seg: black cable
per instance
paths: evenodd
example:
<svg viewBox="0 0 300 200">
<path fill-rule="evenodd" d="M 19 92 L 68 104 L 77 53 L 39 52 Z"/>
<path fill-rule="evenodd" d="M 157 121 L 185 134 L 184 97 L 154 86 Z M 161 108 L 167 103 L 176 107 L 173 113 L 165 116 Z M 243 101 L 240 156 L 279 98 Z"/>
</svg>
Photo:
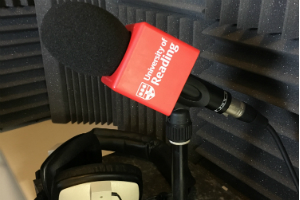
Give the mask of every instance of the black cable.
<svg viewBox="0 0 300 200">
<path fill-rule="evenodd" d="M 284 146 L 278 134 L 270 124 L 267 125 L 267 130 L 270 132 L 278 147 L 287 166 L 294 183 L 296 187 L 298 194 L 299 192 L 299 181 L 296 173 L 288 155 Z"/>
<path fill-rule="evenodd" d="M 116 196 L 120 199 L 118 200 L 122 200 L 118 193 L 114 192 L 113 191 L 111 195 L 114 196 Z"/>
</svg>

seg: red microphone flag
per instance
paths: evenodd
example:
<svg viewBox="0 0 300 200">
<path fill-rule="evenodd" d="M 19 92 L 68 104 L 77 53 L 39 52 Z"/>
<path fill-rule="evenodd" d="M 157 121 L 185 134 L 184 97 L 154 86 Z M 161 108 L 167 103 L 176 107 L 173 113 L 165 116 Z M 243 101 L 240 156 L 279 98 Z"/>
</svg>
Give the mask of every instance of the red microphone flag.
<svg viewBox="0 0 300 200">
<path fill-rule="evenodd" d="M 116 71 L 110 76 L 102 76 L 101 81 L 113 90 L 150 108 L 169 116 L 174 108 L 181 92 L 200 52 L 199 50 L 162 31 L 151 25 L 145 22 L 138 23 L 125 26 L 131 33 L 131 39 L 125 55 Z"/>
</svg>

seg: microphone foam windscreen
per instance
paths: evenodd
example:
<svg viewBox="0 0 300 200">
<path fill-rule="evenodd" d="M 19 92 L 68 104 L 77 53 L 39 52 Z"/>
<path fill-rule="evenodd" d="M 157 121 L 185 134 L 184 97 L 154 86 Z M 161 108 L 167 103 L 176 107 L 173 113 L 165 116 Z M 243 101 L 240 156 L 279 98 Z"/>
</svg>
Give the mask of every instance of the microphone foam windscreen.
<svg viewBox="0 0 300 200">
<path fill-rule="evenodd" d="M 130 33 L 120 21 L 104 9 L 85 3 L 73 2 L 63 3 L 64 4 L 53 5 L 51 9 L 45 15 L 41 25 L 41 40 L 46 48 L 59 62 L 72 69 L 78 72 L 95 76 L 100 76 L 111 75 L 116 69 L 120 63 L 127 49 L 130 39 Z"/>
</svg>

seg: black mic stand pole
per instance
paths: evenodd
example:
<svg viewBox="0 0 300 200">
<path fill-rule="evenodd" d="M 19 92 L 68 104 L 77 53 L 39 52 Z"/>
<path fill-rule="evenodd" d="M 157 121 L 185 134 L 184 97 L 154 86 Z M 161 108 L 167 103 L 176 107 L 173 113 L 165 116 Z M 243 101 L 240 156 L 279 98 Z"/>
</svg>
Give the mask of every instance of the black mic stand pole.
<svg viewBox="0 0 300 200">
<path fill-rule="evenodd" d="M 187 178 L 187 174 L 191 174 L 188 167 L 188 144 L 190 140 L 192 133 L 192 123 L 190 117 L 189 111 L 185 109 L 175 109 L 172 113 L 167 119 L 166 126 L 166 134 L 168 139 L 172 146 L 172 200 L 187 200 L 188 194 L 187 182 L 188 182 Z"/>
</svg>

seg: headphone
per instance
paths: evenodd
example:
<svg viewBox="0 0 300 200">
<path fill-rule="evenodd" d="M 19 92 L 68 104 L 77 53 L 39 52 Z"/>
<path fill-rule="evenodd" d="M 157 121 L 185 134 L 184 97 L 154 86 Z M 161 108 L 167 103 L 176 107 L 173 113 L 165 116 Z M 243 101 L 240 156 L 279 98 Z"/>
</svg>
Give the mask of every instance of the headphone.
<svg viewBox="0 0 300 200">
<path fill-rule="evenodd" d="M 132 165 L 121 163 L 116 164 L 102 163 L 102 150 L 108 150 L 122 153 L 151 161 L 165 178 L 170 185 L 171 183 L 171 177 L 172 163 L 171 148 L 166 143 L 148 136 L 110 129 L 102 129 L 96 128 L 89 132 L 75 136 L 61 145 L 54 151 L 47 158 L 36 173 L 36 178 L 34 181 L 37 196 L 36 200 L 119 200 L 142 200 L 143 182 L 141 170 L 137 167 Z M 187 186 L 190 189 L 196 183 L 189 170 L 186 172 Z M 167 199 L 171 196 L 167 193 L 156 196 L 150 199 Z"/>
</svg>

